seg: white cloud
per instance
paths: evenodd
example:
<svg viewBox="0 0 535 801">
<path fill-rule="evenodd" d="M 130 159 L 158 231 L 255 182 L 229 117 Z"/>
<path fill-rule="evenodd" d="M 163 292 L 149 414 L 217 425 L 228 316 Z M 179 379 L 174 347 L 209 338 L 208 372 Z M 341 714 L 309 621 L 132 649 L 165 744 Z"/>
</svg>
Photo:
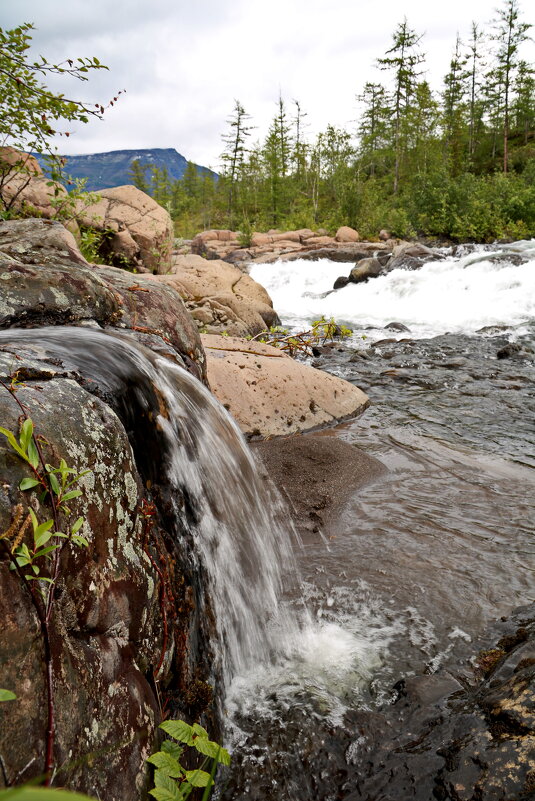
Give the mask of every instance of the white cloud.
<svg viewBox="0 0 535 801">
<path fill-rule="evenodd" d="M 486 0 L 474 0 L 468 9 L 462 0 L 431 7 L 420 0 L 407 0 L 402 8 L 393 0 L 273 0 L 268 4 L 252 0 L 109 0 L 46 0 L 20 0 L 2 13 L 5 28 L 27 21 L 36 23 L 35 49 L 53 60 L 73 56 L 97 56 L 111 70 L 91 75 L 89 83 L 62 86 L 62 91 L 87 100 L 106 102 L 121 88 L 127 89 L 114 109 L 107 110 L 104 123 L 93 122 L 78 129 L 75 136 L 57 143 L 62 152 L 71 153 L 145 147 L 172 147 L 198 163 L 217 167 L 225 124 L 237 98 L 241 101 L 259 129 L 253 133 L 261 138 L 275 112 L 275 104 L 280 90 L 288 102 L 296 97 L 308 113 L 311 135 L 330 123 L 349 126 L 356 116 L 356 96 L 367 79 L 385 79 L 374 71 L 374 60 L 390 46 L 391 34 L 405 14 L 411 26 L 425 35 L 422 46 L 427 55 L 428 77 L 436 90 L 447 70 L 457 31 L 467 35 L 472 18 L 484 24 L 492 14 Z"/>
</svg>

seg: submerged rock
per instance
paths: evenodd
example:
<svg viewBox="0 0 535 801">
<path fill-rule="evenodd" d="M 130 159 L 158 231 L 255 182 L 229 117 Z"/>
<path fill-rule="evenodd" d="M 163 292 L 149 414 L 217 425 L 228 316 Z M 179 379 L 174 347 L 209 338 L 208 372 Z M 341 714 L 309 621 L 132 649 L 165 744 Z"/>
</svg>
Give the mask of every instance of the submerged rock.
<svg viewBox="0 0 535 801">
<path fill-rule="evenodd" d="M 353 791 L 343 797 L 349 801 L 374 801 L 378 798 L 388 801 L 428 801 L 433 798 L 449 801 L 527 801 L 535 796 L 535 610 L 533 605 L 520 610 L 501 628 L 505 630 L 492 649 L 480 653 L 476 660 L 476 679 L 463 670 L 462 684 L 455 680 L 455 669 L 450 673 L 410 678 L 398 684 L 398 702 L 384 715 L 390 724 L 388 736 L 383 727 L 365 737 L 365 755 L 353 780 Z M 489 652 L 494 654 L 492 661 L 487 658 Z"/>
</svg>

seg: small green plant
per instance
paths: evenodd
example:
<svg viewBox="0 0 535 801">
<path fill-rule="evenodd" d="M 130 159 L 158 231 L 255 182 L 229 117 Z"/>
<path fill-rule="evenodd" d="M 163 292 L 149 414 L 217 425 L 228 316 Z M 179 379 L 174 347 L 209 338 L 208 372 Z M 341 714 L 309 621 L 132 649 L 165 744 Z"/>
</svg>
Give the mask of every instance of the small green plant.
<svg viewBox="0 0 535 801">
<path fill-rule="evenodd" d="M 238 234 L 238 240 L 240 248 L 247 248 L 251 247 L 252 241 L 253 230 L 250 221 L 245 217 L 241 225 L 241 229 Z"/>
<path fill-rule="evenodd" d="M 313 348 L 321 346 L 328 342 L 347 338 L 352 335 L 352 330 L 335 322 L 333 318 L 327 320 L 322 316 L 319 320 L 313 321 L 311 329 L 296 333 L 290 333 L 285 329 L 279 326 L 271 327 L 269 332 L 262 332 L 251 339 L 263 342 L 285 351 L 292 357 L 297 355 L 308 356 L 313 355 Z"/>
<path fill-rule="evenodd" d="M 0 689 L 0 702 L 11 701 L 9 700 L 14 700 L 17 698 L 16 694 L 9 690 L 5 689 Z"/>
<path fill-rule="evenodd" d="M 68 519 L 72 512 L 68 503 L 83 494 L 75 485 L 91 471 L 85 470 L 79 472 L 68 466 L 64 458 L 60 459 L 59 466 L 55 467 L 45 460 L 43 449 L 48 444 L 44 438 L 36 434 L 33 422 L 17 393 L 22 385 L 17 373 L 13 373 L 9 385 L 0 380 L 0 385 L 8 391 L 23 413 L 18 435 L 6 428 L 0 426 L 0 433 L 4 435 L 12 451 L 25 463 L 32 473 L 19 481 L 19 489 L 23 492 L 34 492 L 38 497 L 29 502 L 26 514 L 22 503 L 17 504 L 13 510 L 13 521 L 6 531 L 0 534 L 0 546 L 10 561 L 10 568 L 16 572 L 30 596 L 39 621 L 44 644 L 48 718 L 47 727 L 44 776 L 45 786 L 50 783 L 54 766 L 55 710 L 54 675 L 51 645 L 51 632 L 55 597 L 54 588 L 60 574 L 60 557 L 63 547 L 68 544 L 83 547 L 88 545 L 87 540 L 78 533 L 84 522 L 84 517 L 79 517 L 73 522 Z M 40 511 L 46 503 L 53 516 L 40 522 L 35 510 Z M 67 524 L 68 534 L 61 530 L 60 520 Z M 32 533 L 30 544 L 24 540 L 30 528 Z"/>
<path fill-rule="evenodd" d="M 208 738 L 208 733 L 203 727 L 196 723 L 191 726 L 181 720 L 168 720 L 159 725 L 174 740 L 165 740 L 158 752 L 149 757 L 148 762 L 155 766 L 154 782 L 156 786 L 148 792 L 159 801 L 184 801 L 196 787 L 206 788 L 201 801 L 208 801 L 218 764 L 230 765 L 230 756 L 227 750 Z M 191 747 L 204 757 L 200 767 L 192 770 L 186 770 L 181 763 L 185 745 Z M 203 769 L 212 761 L 210 773 Z"/>
</svg>

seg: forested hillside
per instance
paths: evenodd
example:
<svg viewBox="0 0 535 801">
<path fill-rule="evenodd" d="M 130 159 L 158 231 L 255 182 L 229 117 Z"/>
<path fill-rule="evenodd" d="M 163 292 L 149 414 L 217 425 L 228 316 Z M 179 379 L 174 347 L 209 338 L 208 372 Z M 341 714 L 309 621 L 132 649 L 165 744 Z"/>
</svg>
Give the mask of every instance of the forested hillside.
<svg viewBox="0 0 535 801">
<path fill-rule="evenodd" d="M 418 235 L 483 241 L 503 237 L 520 238 L 535 235 L 535 74 L 529 24 L 522 19 L 517 0 L 506 0 L 489 24 L 473 23 L 452 45 L 450 63 L 445 65 L 442 86 L 434 89 L 425 78 L 425 39 L 404 20 L 395 27 L 388 50 L 376 58 L 377 80 L 355 88 L 359 119 L 352 131 L 330 125 L 312 140 L 307 135 L 307 112 L 298 101 L 278 97 L 274 118 L 263 138 L 240 101 L 236 100 L 224 133 L 221 176 L 216 182 L 210 175 L 199 175 L 191 163 L 180 181 L 172 181 L 161 170 L 135 162 L 132 179 L 169 209 L 176 222 L 177 233 L 186 236 L 206 227 L 238 228 L 244 233 L 272 228 L 325 227 L 331 231 L 344 223 L 356 227 L 363 236 L 374 237 L 382 227 L 401 237 Z"/>
</svg>

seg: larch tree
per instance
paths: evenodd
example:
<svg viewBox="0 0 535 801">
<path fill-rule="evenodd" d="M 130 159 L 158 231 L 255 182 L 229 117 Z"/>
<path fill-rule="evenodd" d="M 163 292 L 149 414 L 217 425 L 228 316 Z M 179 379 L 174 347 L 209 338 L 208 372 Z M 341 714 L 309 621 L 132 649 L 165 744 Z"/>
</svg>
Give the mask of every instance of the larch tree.
<svg viewBox="0 0 535 801">
<path fill-rule="evenodd" d="M 250 117 L 239 100 L 235 100 L 234 109 L 227 123 L 230 127 L 230 131 L 222 136 L 225 148 L 220 157 L 224 167 L 224 176 L 228 184 L 228 216 L 232 220 L 235 209 L 236 190 L 241 170 L 242 170 L 247 149 L 246 143 L 254 127 L 248 124 Z"/>
<path fill-rule="evenodd" d="M 393 190 L 395 195 L 398 190 L 402 158 L 405 145 L 406 134 L 404 130 L 405 115 L 415 94 L 420 73 L 417 68 L 424 60 L 424 55 L 419 51 L 418 47 L 422 37 L 410 28 L 406 18 L 397 27 L 393 35 L 393 44 L 384 57 L 377 60 L 380 69 L 390 71 L 393 76 L 393 99 L 392 106 L 394 163 L 394 175 Z"/>
<path fill-rule="evenodd" d="M 503 172 L 508 173 L 508 151 L 510 128 L 511 101 L 514 79 L 519 66 L 521 45 L 529 38 L 528 34 L 531 24 L 524 22 L 520 19 L 520 10 L 518 0 L 506 0 L 503 6 L 497 10 L 498 16 L 493 22 L 494 33 L 491 35 L 491 39 L 496 42 L 495 66 L 491 72 L 491 76 L 498 91 L 503 132 Z"/>
</svg>

